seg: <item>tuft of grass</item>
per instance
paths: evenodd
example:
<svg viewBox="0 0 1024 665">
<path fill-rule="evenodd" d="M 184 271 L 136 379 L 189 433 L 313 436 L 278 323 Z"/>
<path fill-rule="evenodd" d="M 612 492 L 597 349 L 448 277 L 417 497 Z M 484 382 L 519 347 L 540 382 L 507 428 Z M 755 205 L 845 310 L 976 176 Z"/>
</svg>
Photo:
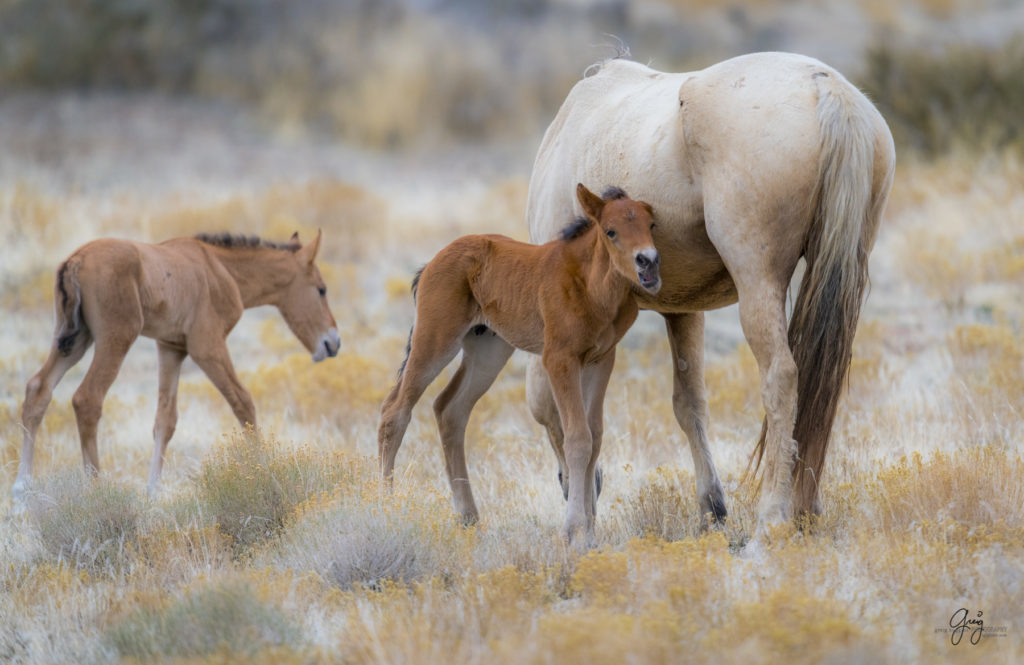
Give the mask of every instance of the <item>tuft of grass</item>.
<svg viewBox="0 0 1024 665">
<path fill-rule="evenodd" d="M 196 497 L 199 511 L 223 533 L 231 538 L 233 554 L 238 558 L 254 545 L 279 535 L 287 517 L 299 505 L 319 495 L 329 492 L 339 483 L 348 484 L 358 472 L 358 465 L 348 456 L 316 454 L 308 449 L 281 452 L 276 438 L 264 436 L 261 432 L 250 429 L 243 432 L 236 431 L 204 461 L 197 478 Z"/>
<path fill-rule="evenodd" d="M 388 582 L 406 583 L 434 576 L 449 578 L 465 568 L 475 540 L 474 530 L 463 528 L 444 498 L 428 490 L 417 488 L 383 495 L 375 482 L 360 488 L 339 488 L 330 499 L 305 505 L 290 522 L 281 539 L 265 557 L 273 564 L 296 571 L 311 571 L 345 590 L 358 586 L 379 589 Z"/>
<path fill-rule="evenodd" d="M 138 540 L 146 525 L 146 498 L 136 490 L 103 478 L 91 478 L 76 470 L 43 478 L 28 498 L 28 517 L 38 533 L 40 543 L 48 558 L 93 573 L 114 574 L 125 571 L 132 565 Z"/>
<path fill-rule="evenodd" d="M 300 639 L 300 630 L 279 610 L 261 601 L 253 590 L 244 582 L 227 580 L 215 583 L 184 595 L 162 606 L 137 608 L 125 616 L 107 631 L 106 639 L 122 658 L 131 658 L 141 662 L 172 659 L 199 658 L 216 654 L 233 660 L 241 656 L 251 657 L 269 649 L 292 646 Z"/>
</svg>

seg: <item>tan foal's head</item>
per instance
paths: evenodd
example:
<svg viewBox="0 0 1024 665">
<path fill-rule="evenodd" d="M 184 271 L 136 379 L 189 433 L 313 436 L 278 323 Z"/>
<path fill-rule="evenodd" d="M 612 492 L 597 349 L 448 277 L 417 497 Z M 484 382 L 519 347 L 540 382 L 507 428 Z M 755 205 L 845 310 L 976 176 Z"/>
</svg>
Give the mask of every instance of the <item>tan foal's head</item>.
<svg viewBox="0 0 1024 665">
<path fill-rule="evenodd" d="M 660 258 L 653 241 L 651 232 L 654 227 L 653 209 L 647 202 L 631 200 L 622 189 L 610 186 L 600 198 L 580 183 L 577 187 L 577 197 L 588 219 L 599 226 L 602 233 L 601 240 L 605 244 L 616 270 L 649 294 L 657 294 L 662 284 L 659 272 Z"/>
<path fill-rule="evenodd" d="M 314 363 L 337 355 L 340 345 L 340 339 L 334 318 L 327 303 L 325 283 L 315 263 L 323 234 L 319 230 L 313 243 L 300 247 L 293 255 L 297 264 L 295 277 L 284 290 L 278 302 L 278 307 L 288 326 L 304 346 L 311 352 Z M 300 244 L 297 231 L 291 238 L 292 243 Z"/>
</svg>

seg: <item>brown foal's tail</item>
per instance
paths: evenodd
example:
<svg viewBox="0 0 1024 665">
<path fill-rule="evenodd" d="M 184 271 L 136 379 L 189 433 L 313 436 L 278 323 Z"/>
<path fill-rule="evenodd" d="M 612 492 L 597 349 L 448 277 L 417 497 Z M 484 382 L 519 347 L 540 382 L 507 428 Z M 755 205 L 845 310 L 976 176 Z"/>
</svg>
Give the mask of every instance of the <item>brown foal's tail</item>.
<svg viewBox="0 0 1024 665">
<path fill-rule="evenodd" d="M 75 255 L 63 262 L 58 270 L 55 287 L 55 303 L 58 326 L 56 341 L 58 350 L 63 356 L 67 356 L 71 353 L 79 339 L 80 334 L 87 329 L 82 318 L 82 305 L 81 290 L 78 278 L 80 261 Z"/>
<path fill-rule="evenodd" d="M 892 182 L 892 162 L 882 188 L 874 190 L 877 128 L 874 121 L 877 111 L 849 84 L 839 87 L 820 86 L 818 113 L 822 138 L 816 210 L 804 251 L 806 266 L 790 321 L 788 339 L 798 371 L 797 415 L 793 436 L 798 446 L 798 457 L 794 466 L 795 508 L 797 516 L 817 510 L 818 482 L 822 472 L 837 406 L 845 385 L 860 309 L 868 287 L 868 258 Z M 766 430 L 764 426 L 755 453 L 758 466 L 764 453 Z"/>
<path fill-rule="evenodd" d="M 413 332 L 415 327 L 415 319 L 414 323 L 410 330 L 405 352 L 405 356 L 396 376 L 399 383 L 401 381 L 411 350 Z M 413 301 L 414 309 L 417 301 L 417 293 L 420 279 L 426 266 L 422 266 L 415 274 L 411 284 L 411 290 Z"/>
</svg>

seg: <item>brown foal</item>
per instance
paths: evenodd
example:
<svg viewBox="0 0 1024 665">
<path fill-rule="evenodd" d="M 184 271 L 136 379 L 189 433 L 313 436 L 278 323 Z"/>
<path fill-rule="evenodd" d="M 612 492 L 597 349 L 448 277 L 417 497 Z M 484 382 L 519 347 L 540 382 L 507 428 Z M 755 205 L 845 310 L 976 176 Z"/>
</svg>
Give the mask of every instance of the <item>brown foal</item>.
<svg viewBox="0 0 1024 665">
<path fill-rule="evenodd" d="M 593 546 L 596 498 L 595 469 L 601 445 L 603 399 L 614 361 L 615 346 L 637 317 L 636 292 L 654 294 L 660 289 L 659 258 L 651 237 L 654 213 L 648 204 L 630 199 L 620 188 L 609 188 L 601 199 L 579 183 L 575 193 L 585 215 L 564 230 L 561 239 L 537 246 L 498 235 L 473 235 L 460 238 L 441 250 L 413 281 L 416 315 L 407 357 L 397 383 L 383 403 L 378 440 L 382 475 L 388 482 L 415 404 L 443 368 L 462 350 L 462 363 L 434 404 L 454 506 L 468 523 L 478 519 L 465 461 L 464 444 L 466 424 L 474 404 L 486 392 L 516 347 L 540 356 L 549 375 L 565 435 L 565 450 L 568 473 L 568 502 L 564 534 L 571 542 L 582 529 L 586 546 Z"/>
</svg>

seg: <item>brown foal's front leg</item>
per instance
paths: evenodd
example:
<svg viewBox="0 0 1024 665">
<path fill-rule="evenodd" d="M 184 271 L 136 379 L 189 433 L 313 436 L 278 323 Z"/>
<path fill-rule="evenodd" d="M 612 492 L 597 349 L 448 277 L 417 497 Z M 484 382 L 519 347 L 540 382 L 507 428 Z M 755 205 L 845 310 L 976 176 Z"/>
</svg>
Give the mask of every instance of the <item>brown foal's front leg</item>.
<svg viewBox="0 0 1024 665">
<path fill-rule="evenodd" d="M 588 471 L 592 474 L 594 451 L 592 434 L 589 426 L 581 388 L 581 360 L 575 355 L 551 349 L 547 344 L 542 358 L 549 377 L 565 435 L 564 443 L 569 489 L 564 535 L 570 543 L 580 544 L 576 539 L 576 533 L 582 529 L 584 538 L 582 546 L 588 549 L 596 544 L 593 515 L 587 508 L 588 501 L 587 488 L 593 488 L 592 480 L 588 482 Z"/>
</svg>

